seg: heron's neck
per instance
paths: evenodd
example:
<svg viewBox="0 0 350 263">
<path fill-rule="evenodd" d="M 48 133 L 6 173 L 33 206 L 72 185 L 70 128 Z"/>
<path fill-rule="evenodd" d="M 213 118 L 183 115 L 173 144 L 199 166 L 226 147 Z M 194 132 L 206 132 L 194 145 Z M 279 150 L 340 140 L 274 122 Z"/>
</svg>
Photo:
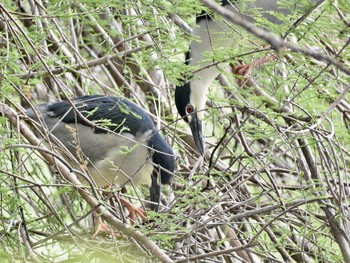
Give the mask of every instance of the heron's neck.
<svg viewBox="0 0 350 263">
<path fill-rule="evenodd" d="M 205 107 L 207 97 L 206 95 L 209 87 L 218 74 L 216 67 L 211 67 L 202 70 L 194 74 L 193 78 L 190 84 L 191 86 L 190 101 L 192 105 L 196 105 L 197 106 L 196 110 L 200 112 L 198 112 L 198 117 L 202 119 L 203 111 L 202 111 Z"/>
<path fill-rule="evenodd" d="M 234 40 L 228 37 L 226 32 L 227 28 L 227 24 L 209 19 L 201 19 L 197 28 L 194 29 L 193 34 L 199 38 L 191 42 L 189 58 L 189 65 L 196 66 L 197 70 L 193 75 L 191 84 L 190 102 L 197 107 L 197 111 L 201 111 L 205 108 L 206 96 L 207 91 L 213 81 L 219 73 L 217 66 L 212 58 L 215 50 L 228 48 Z M 224 68 L 229 64 L 225 63 L 220 63 L 220 67 Z M 199 112 L 199 117 L 203 114 Z"/>
</svg>

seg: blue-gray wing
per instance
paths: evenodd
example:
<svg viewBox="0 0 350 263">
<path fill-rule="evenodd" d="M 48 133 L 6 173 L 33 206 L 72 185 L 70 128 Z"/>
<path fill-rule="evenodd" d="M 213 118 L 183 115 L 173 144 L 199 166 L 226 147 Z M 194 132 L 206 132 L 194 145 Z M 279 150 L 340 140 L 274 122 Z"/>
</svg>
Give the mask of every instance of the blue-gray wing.
<svg viewBox="0 0 350 263">
<path fill-rule="evenodd" d="M 94 129 L 95 133 L 105 133 L 109 130 L 116 132 L 124 131 L 135 135 L 138 133 L 144 133 L 150 130 L 155 130 L 154 125 L 148 113 L 130 101 L 120 98 L 108 96 L 92 95 L 79 97 L 74 100 L 76 109 L 79 111 L 79 115 L 68 101 L 61 101 L 46 105 L 46 110 L 48 115 L 59 118 L 65 123 L 78 123 L 89 126 L 91 126 L 91 124 L 85 120 L 95 123 Z"/>
</svg>

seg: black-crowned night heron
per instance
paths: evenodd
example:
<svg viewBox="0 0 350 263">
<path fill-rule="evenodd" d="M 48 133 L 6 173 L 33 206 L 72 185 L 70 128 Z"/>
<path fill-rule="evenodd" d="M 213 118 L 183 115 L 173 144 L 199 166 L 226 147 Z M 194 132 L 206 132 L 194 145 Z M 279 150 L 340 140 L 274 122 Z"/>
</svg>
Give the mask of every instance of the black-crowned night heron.
<svg viewBox="0 0 350 263">
<path fill-rule="evenodd" d="M 202 132 L 202 125 L 201 121 L 206 102 L 206 94 L 209 87 L 219 73 L 217 66 L 208 54 L 213 53 L 218 50 L 229 49 L 238 50 L 240 45 L 250 45 L 254 47 L 252 43 L 258 39 L 243 30 L 222 20 L 216 20 L 211 16 L 204 12 L 196 18 L 197 27 L 192 30 L 196 40 L 191 41 L 190 48 L 186 55 L 186 63 L 191 66 L 197 66 L 199 69 L 193 75 L 190 81 L 176 87 L 175 94 L 176 105 L 179 113 L 189 125 L 197 148 L 200 154 L 204 156 L 205 147 Z M 241 15 L 249 22 L 255 21 L 249 12 L 250 8 L 260 11 L 262 16 L 268 20 L 271 24 L 281 24 L 281 21 L 272 14 L 272 12 L 287 14 L 292 11 L 285 8 L 280 8 L 276 0 L 238 1 L 231 1 L 223 0 L 222 5 L 233 12 Z M 252 65 L 258 65 L 270 60 L 271 57 L 258 60 L 258 61 L 249 65 L 239 66 L 235 72 L 245 76 L 249 75 Z M 223 68 L 229 64 L 221 63 L 219 67 Z M 241 8 L 244 3 L 245 9 L 244 13 Z M 262 45 L 265 43 L 258 40 L 258 44 Z M 312 4 L 316 0 L 307 0 Z M 298 5 L 296 4 L 294 9 L 298 10 Z"/>
<path fill-rule="evenodd" d="M 153 203 L 152 209 L 157 210 L 160 199 L 160 184 L 170 184 L 176 165 L 173 151 L 155 127 L 152 120 L 147 112 L 135 104 L 125 99 L 108 96 L 83 96 L 73 100 L 73 105 L 68 101 L 61 101 L 48 104 L 42 104 L 37 107 L 38 111 L 28 110 L 27 115 L 31 118 L 47 126 L 47 130 L 61 142 L 80 163 L 84 163 L 95 182 L 98 186 L 135 184 L 134 185 L 146 184 L 150 186 L 150 198 Z M 137 209 L 129 212 L 131 217 L 138 213 L 143 219 L 144 211 Z"/>
</svg>

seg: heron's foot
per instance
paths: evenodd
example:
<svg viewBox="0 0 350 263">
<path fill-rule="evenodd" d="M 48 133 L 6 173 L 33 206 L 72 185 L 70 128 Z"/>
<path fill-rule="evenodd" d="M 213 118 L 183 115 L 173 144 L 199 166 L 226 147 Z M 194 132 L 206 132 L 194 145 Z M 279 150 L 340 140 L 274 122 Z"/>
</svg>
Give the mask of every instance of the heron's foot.
<svg viewBox="0 0 350 263">
<path fill-rule="evenodd" d="M 253 62 L 248 64 L 244 64 L 238 65 L 232 68 L 232 72 L 235 74 L 240 76 L 240 78 L 238 81 L 239 85 L 242 86 L 247 78 L 251 75 L 252 71 L 255 67 L 259 66 L 267 62 L 278 59 L 277 58 L 277 56 L 273 55 L 272 56 L 268 56 L 264 58 L 257 59 L 257 60 Z"/>
<path fill-rule="evenodd" d="M 253 63 L 248 63 L 250 64 L 242 64 L 235 66 L 232 70 L 233 73 L 237 75 L 238 75 L 243 78 L 247 78 L 251 73 L 254 66 Z"/>
<path fill-rule="evenodd" d="M 92 237 L 92 239 L 94 239 L 102 232 L 104 232 L 114 236 L 117 238 L 126 238 L 122 234 L 114 232 L 111 226 L 103 222 L 101 218 L 99 216 L 98 219 L 97 228 L 96 230 Z"/>
<path fill-rule="evenodd" d="M 147 219 L 147 215 L 145 210 L 141 208 L 137 207 L 130 202 L 123 198 L 119 198 L 121 204 L 127 208 L 129 212 L 129 216 L 131 221 L 131 224 L 134 224 L 137 216 L 138 216 L 144 221 L 148 220 Z M 96 230 L 92 237 L 94 239 L 102 232 L 104 232 L 112 235 L 116 237 L 117 238 L 126 238 L 125 236 L 119 233 L 114 233 L 113 228 L 109 225 L 103 222 L 100 216 L 98 216 L 98 221 Z"/>
<path fill-rule="evenodd" d="M 137 207 L 125 199 L 124 198 L 120 198 L 120 200 L 121 204 L 125 206 L 129 211 L 129 216 L 132 224 L 136 223 L 135 222 L 136 217 L 138 216 L 144 221 L 148 220 L 147 219 L 147 214 L 145 210 L 141 208 Z"/>
</svg>

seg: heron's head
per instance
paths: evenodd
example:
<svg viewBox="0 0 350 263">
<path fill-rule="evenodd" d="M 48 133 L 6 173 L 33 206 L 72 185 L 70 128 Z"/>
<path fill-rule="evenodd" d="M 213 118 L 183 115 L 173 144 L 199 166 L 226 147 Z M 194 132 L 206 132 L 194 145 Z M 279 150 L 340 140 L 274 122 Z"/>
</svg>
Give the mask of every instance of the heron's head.
<svg viewBox="0 0 350 263">
<path fill-rule="evenodd" d="M 200 89 L 193 88 L 193 86 L 196 82 L 194 80 L 181 86 L 177 86 L 175 90 L 175 100 L 177 109 L 182 118 L 189 124 L 196 146 L 200 154 L 203 155 L 205 150 L 204 141 L 202 133 L 202 124 L 201 119 L 203 114 L 203 110 L 205 106 L 206 96 L 206 89 L 201 94 Z"/>
</svg>

